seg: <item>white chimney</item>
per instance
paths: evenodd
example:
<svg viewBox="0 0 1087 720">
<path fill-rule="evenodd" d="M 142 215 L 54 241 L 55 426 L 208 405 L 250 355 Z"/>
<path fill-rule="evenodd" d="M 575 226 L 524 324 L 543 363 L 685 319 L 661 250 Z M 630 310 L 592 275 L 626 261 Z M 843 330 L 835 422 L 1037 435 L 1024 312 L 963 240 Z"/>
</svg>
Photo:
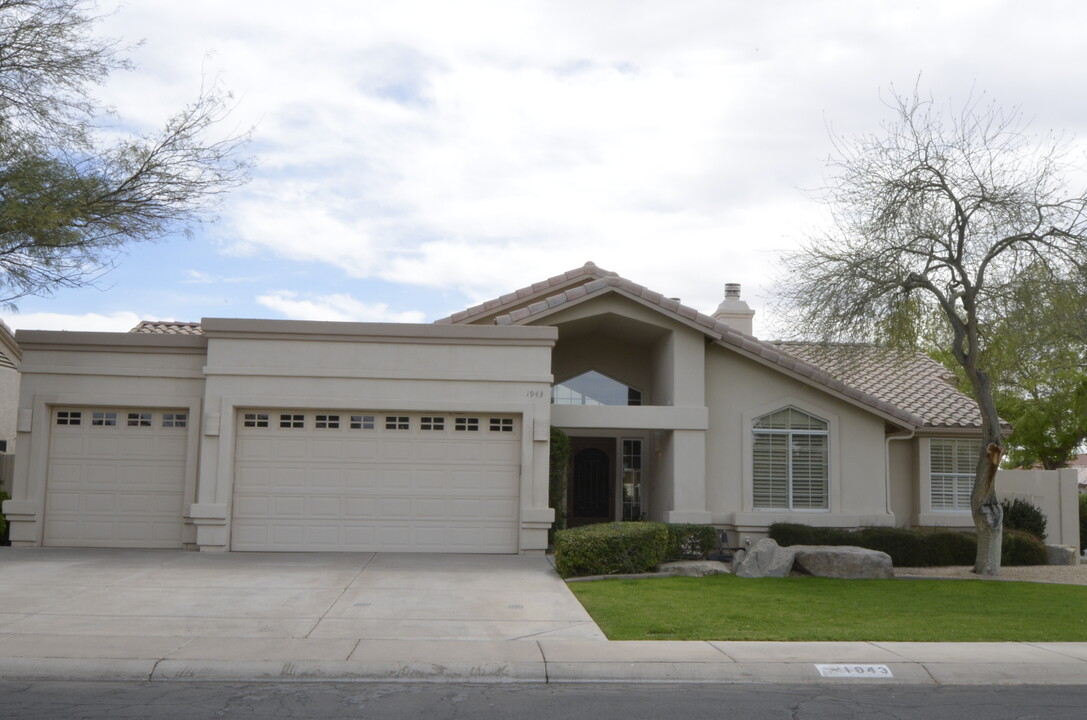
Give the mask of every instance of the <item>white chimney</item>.
<svg viewBox="0 0 1087 720">
<path fill-rule="evenodd" d="M 734 329 L 749 335 L 753 335 L 753 317 L 755 313 L 740 297 L 740 283 L 726 283 L 724 287 L 725 297 L 713 315 L 714 319 L 726 324 Z"/>
</svg>

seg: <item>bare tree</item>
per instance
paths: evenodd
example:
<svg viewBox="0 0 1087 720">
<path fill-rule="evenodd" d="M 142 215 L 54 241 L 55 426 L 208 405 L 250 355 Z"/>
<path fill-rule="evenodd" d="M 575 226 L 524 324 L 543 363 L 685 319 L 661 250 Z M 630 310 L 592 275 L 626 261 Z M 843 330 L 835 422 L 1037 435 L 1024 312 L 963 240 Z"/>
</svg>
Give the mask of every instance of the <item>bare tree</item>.
<svg viewBox="0 0 1087 720">
<path fill-rule="evenodd" d="M 1002 513 L 995 495 L 995 477 L 1004 449 L 1004 438 L 984 357 L 988 329 L 1015 287 L 1018 274 L 1029 266 L 1039 282 L 1052 282 L 1081 273 L 1087 264 L 1087 192 L 1068 192 L 1065 177 L 1069 146 L 1058 138 L 1027 134 L 1020 111 L 1005 113 L 998 106 L 973 100 L 959 110 L 943 110 L 916 92 L 906 97 L 895 94 L 888 104 L 895 114 L 880 133 L 835 141 L 832 181 L 817 195 L 829 208 L 831 219 L 827 231 L 811 236 L 799 250 L 786 257 L 780 296 L 793 328 L 803 328 L 803 335 L 827 341 L 841 340 L 912 345 L 934 321 L 943 327 L 949 350 L 969 380 L 981 415 L 983 442 L 971 497 L 971 510 L 979 541 L 974 573 L 999 575 Z"/>
<path fill-rule="evenodd" d="M 168 120 L 160 133 L 109 140 L 111 112 L 97 102 L 90 91 L 113 71 L 131 67 L 116 42 L 94 36 L 95 19 L 84 10 L 85 0 L 0 0 L 0 303 L 12 308 L 19 298 L 89 283 L 111 266 L 117 250 L 126 243 L 160 239 L 210 217 L 223 192 L 247 180 L 248 161 L 238 157 L 239 148 L 248 140 L 248 133 L 229 134 L 217 140 L 208 136 L 230 111 L 230 97 L 214 86 L 204 89 L 192 103 Z"/>
</svg>

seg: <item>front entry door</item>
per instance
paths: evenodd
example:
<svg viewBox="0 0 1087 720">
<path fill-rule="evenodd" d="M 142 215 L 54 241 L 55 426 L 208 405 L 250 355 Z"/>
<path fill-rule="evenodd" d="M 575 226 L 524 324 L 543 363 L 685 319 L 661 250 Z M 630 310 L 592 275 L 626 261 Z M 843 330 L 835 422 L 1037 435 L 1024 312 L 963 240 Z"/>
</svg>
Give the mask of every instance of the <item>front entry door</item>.
<svg viewBox="0 0 1087 720">
<path fill-rule="evenodd" d="M 615 440 L 611 438 L 571 438 L 571 467 L 569 493 L 568 526 L 573 527 L 592 523 L 609 522 L 613 520 L 615 457 Z"/>
</svg>

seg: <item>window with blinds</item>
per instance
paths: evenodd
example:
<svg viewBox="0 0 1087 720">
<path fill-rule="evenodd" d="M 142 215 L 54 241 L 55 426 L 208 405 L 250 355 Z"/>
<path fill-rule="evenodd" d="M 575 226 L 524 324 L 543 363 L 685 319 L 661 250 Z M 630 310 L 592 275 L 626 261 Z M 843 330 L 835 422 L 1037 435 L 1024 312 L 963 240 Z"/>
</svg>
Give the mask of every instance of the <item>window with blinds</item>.
<svg viewBox="0 0 1087 720">
<path fill-rule="evenodd" d="M 826 421 L 794 408 L 786 408 L 756 419 L 754 425 L 753 462 L 753 506 L 758 509 L 828 509 L 829 427 Z"/>
<path fill-rule="evenodd" d="M 970 511 L 970 497 L 982 442 L 978 440 L 966 439 L 931 439 L 930 444 L 930 501 L 933 510 L 954 511 Z"/>
</svg>

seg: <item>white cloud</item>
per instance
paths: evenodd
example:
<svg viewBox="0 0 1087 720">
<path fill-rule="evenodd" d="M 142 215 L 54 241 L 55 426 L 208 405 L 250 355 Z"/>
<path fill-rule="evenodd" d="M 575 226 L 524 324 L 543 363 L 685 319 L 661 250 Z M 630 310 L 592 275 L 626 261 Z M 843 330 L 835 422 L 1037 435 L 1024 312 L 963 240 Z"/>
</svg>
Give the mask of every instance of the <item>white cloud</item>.
<svg viewBox="0 0 1087 720">
<path fill-rule="evenodd" d="M 239 103 L 230 123 L 255 126 L 255 181 L 228 197 L 218 231 L 223 250 L 237 256 L 325 264 L 352 278 L 454 291 L 476 302 L 592 261 L 705 310 L 719 303 L 722 282 L 739 281 L 753 306 L 769 293 L 779 250 L 792 245 L 820 215 L 800 189 L 819 185 L 831 147 L 828 133 L 876 132 L 887 111 L 879 101 L 879 89 L 909 90 L 918 76 L 937 98 L 961 98 L 977 87 L 1008 106 L 1021 103 L 1042 128 L 1084 129 L 1087 100 L 1067 88 L 1081 85 L 1080 12 L 1043 0 L 1029 6 L 997 0 L 951 3 L 929 0 L 874 9 L 859 0 L 800 1 L 757 4 L 698 0 L 671 3 L 573 2 L 323 2 L 306 5 L 269 0 L 258 5 L 191 0 L 185 3 L 131 3 L 103 22 L 104 33 L 147 42 L 135 55 L 138 71 L 116 75 L 104 92 L 125 118 L 151 129 L 195 94 L 202 70 L 236 92 Z M 261 303 L 289 317 L 388 319 L 402 317 L 377 300 L 315 294 L 299 286 L 295 295 L 267 294 Z M 223 283 L 210 274 L 189 281 Z"/>
<path fill-rule="evenodd" d="M 385 303 L 370 304 L 361 302 L 346 294 L 314 295 L 303 296 L 289 291 L 279 291 L 256 297 L 257 302 L 281 314 L 288 319 L 355 322 L 384 322 L 419 323 L 425 321 L 424 313 L 417 311 L 391 311 Z"/>
<path fill-rule="evenodd" d="M 137 325 L 143 317 L 133 312 L 120 311 L 109 314 L 88 313 L 82 314 L 42 313 L 11 314 L 4 317 L 4 321 L 11 329 L 113 332 L 127 332 Z"/>
</svg>

